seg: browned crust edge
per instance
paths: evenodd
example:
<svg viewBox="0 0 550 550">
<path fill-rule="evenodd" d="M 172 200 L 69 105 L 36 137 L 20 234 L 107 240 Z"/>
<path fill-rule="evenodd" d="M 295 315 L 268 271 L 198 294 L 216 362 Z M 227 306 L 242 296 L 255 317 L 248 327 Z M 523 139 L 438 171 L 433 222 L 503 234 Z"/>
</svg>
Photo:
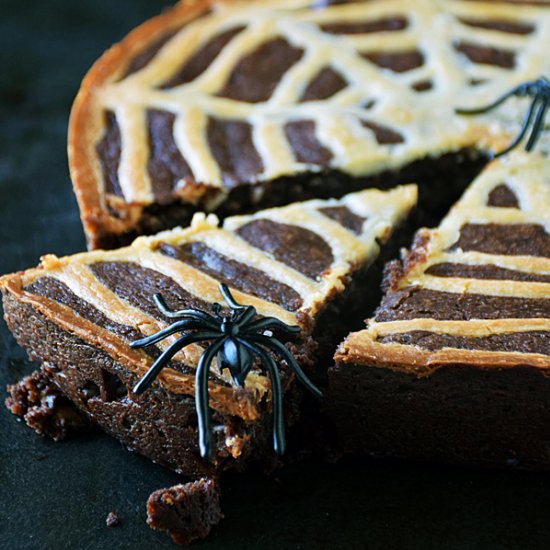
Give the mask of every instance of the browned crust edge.
<svg viewBox="0 0 550 550">
<path fill-rule="evenodd" d="M 95 98 L 96 90 L 125 67 L 127 61 L 140 52 L 146 44 L 164 34 L 168 31 L 204 14 L 215 4 L 217 0 L 182 0 L 172 8 L 136 27 L 119 42 L 106 51 L 93 65 L 84 78 L 71 109 L 68 133 L 68 153 L 70 174 L 89 248 L 94 250 L 104 234 L 119 233 L 130 230 L 133 222 L 140 216 L 143 205 L 127 204 L 129 220 L 122 220 L 112 216 L 102 204 L 99 183 L 94 176 L 93 162 L 96 157 L 95 152 L 89 150 L 94 148 L 93 129 L 88 123 L 94 116 L 97 109 Z"/>
<path fill-rule="evenodd" d="M 544 376 L 550 377 L 550 357 L 539 354 L 531 354 L 504 352 L 493 352 L 447 348 L 436 351 L 423 350 L 415 346 L 392 343 L 384 344 L 376 342 L 369 337 L 366 330 L 357 333 L 352 333 L 338 348 L 334 357 L 335 363 L 342 367 L 351 364 L 414 373 L 418 378 L 428 376 L 441 367 L 457 364 L 489 369 L 496 368 L 513 368 L 519 365 L 539 368 Z"/>
</svg>

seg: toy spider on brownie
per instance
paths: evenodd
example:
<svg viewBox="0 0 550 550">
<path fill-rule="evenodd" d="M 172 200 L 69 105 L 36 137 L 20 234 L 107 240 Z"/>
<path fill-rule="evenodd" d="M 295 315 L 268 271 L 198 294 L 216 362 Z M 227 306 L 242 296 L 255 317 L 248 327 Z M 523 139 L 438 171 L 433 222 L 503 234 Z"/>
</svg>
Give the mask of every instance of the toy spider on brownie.
<svg viewBox="0 0 550 550">
<path fill-rule="evenodd" d="M 300 327 L 288 325 L 276 318 L 269 317 L 253 320 L 258 315 L 254 306 L 244 306 L 236 302 L 225 284 L 219 284 L 219 290 L 230 309 L 230 316 L 221 315 L 221 305 L 216 303 L 211 307 L 215 315 L 193 308 L 176 311 L 170 310 L 160 294 L 154 294 L 154 300 L 158 308 L 166 317 L 177 320 L 166 328 L 150 336 L 133 342 L 130 346 L 137 348 L 150 346 L 173 334 L 189 330 L 196 331 L 181 336 L 161 354 L 132 391 L 136 394 L 142 394 L 151 384 L 176 353 L 189 344 L 204 341 L 211 341 L 201 356 L 196 370 L 195 385 L 195 394 L 199 436 L 199 445 L 201 456 L 209 459 L 211 455 L 212 433 L 210 419 L 208 387 L 208 375 L 212 361 L 216 357 L 219 370 L 229 369 L 232 378 L 236 385 L 242 386 L 254 363 L 256 355 L 268 370 L 271 382 L 273 410 L 273 438 L 275 451 L 279 454 L 284 454 L 286 445 L 285 439 L 281 381 L 277 367 L 269 351 L 281 356 L 308 390 L 318 397 L 322 394 L 309 380 L 292 355 L 282 343 L 272 336 L 266 336 L 263 332 L 274 329 L 289 334 L 300 332 Z"/>
<path fill-rule="evenodd" d="M 525 151 L 530 152 L 535 147 L 544 129 L 545 118 L 550 102 L 550 82 L 547 77 L 542 76 L 535 80 L 525 82 L 517 86 L 488 105 L 471 109 L 456 109 L 456 113 L 464 115 L 473 115 L 486 113 L 498 107 L 511 97 L 529 97 L 531 101 L 529 108 L 524 117 L 521 128 L 518 134 L 510 144 L 503 150 L 493 156 L 497 158 L 506 154 L 519 145 L 526 135 L 529 133 L 529 137 L 525 146 Z"/>
</svg>

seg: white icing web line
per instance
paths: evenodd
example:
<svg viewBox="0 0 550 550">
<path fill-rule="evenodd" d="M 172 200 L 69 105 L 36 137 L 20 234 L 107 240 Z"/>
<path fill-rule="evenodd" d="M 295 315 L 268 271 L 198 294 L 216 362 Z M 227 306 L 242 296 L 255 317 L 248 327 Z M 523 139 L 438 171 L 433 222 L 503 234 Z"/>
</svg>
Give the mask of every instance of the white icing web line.
<svg viewBox="0 0 550 550">
<path fill-rule="evenodd" d="M 208 146 L 205 129 L 207 117 L 247 120 L 253 126 L 252 139 L 266 169 L 259 179 L 271 179 L 284 174 L 320 168 L 297 163 L 282 128 L 288 121 L 308 119 L 315 122 L 318 140 L 333 153 L 332 165 L 353 174 L 367 174 L 383 168 L 391 169 L 428 153 L 454 149 L 473 144 L 482 128 L 499 138 L 503 131 L 512 135 L 517 131 L 526 103 L 518 101 L 494 113 L 479 117 L 460 117 L 454 114 L 456 103 L 463 107 L 485 104 L 520 82 L 550 73 L 550 59 L 545 38 L 550 35 L 550 9 L 518 5 L 499 5 L 447 0 L 418 0 L 413 3 L 399 0 L 337 5 L 321 10 L 298 9 L 308 5 L 302 0 L 286 1 L 282 10 L 280 2 L 262 0 L 219 9 L 188 24 L 168 42 L 145 68 L 120 82 L 106 85 L 101 93 L 104 107 L 115 111 L 121 130 L 123 151 L 118 175 L 126 200 L 147 203 L 152 201 L 151 183 L 147 173 L 147 135 L 145 110 L 151 107 L 175 113 L 174 135 L 177 145 L 198 181 L 223 188 L 221 172 Z M 284 74 L 268 102 L 250 104 L 213 96 L 221 88 L 240 59 L 270 39 L 282 37 L 295 47 L 304 48 L 303 57 Z M 154 88 L 169 79 L 194 53 L 215 36 L 239 25 L 247 25 L 228 44 L 206 71 L 190 83 L 168 90 Z M 368 21 L 393 16 L 406 18 L 409 24 L 404 30 L 360 35 L 333 35 L 322 31 L 315 23 Z M 515 52 L 517 66 L 512 70 L 470 62 L 453 48 L 457 40 L 481 46 L 506 48 Z M 324 66 L 330 66 L 348 81 L 349 87 L 327 100 L 297 103 L 306 85 Z M 359 53 L 371 51 L 394 52 L 417 50 L 424 56 L 424 65 L 401 74 L 382 69 L 361 57 Z M 461 23 L 456 16 L 478 19 L 506 19 L 533 24 L 535 31 L 525 36 L 470 27 Z M 357 123 L 358 116 L 403 134 L 404 144 L 378 145 L 371 131 Z M 434 89 L 420 94 L 412 90 L 410 85 L 428 79 L 432 81 Z M 369 99 L 376 102 L 371 110 L 363 110 L 360 105 Z M 482 79 L 484 83 L 472 88 L 470 79 Z"/>
</svg>

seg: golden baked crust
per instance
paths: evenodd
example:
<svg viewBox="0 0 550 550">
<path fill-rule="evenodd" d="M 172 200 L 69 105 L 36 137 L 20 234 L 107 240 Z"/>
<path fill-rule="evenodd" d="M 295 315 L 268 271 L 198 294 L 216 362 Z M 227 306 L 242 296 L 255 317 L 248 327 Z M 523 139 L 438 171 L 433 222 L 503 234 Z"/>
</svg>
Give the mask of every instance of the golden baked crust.
<svg viewBox="0 0 550 550">
<path fill-rule="evenodd" d="M 370 190 L 348 195 L 339 200 L 315 200 L 260 212 L 254 215 L 228 218 L 221 228 L 215 215 L 196 214 L 191 227 L 185 229 L 179 228 L 150 237 L 140 237 L 131 246 L 111 251 L 97 251 L 60 258 L 50 255 L 45 256 L 38 268 L 0 278 L 0 289 L 20 302 L 30 305 L 44 317 L 94 347 L 102 349 L 118 363 L 138 376 L 142 376 L 155 359 L 143 351 L 132 349 L 126 333 L 120 334 L 84 317 L 72 306 L 50 295 L 37 293 L 33 286 L 45 280 L 60 284 L 88 307 L 92 308 L 109 323 L 139 331 L 143 335 L 150 335 L 165 327 L 165 321 L 156 317 L 141 303 L 133 303 L 119 289 L 120 285 L 130 285 L 130 292 L 138 293 L 139 282 L 124 275 L 110 285 L 93 270 L 102 265 L 130 265 L 139 267 L 137 273 L 145 273 L 144 277 L 169 277 L 181 299 L 187 294 L 208 305 L 220 301 L 217 278 L 198 267 L 162 253 L 162 247 L 179 247 L 192 243 L 208 246 L 209 250 L 259 271 L 274 285 L 278 284 L 294 290 L 302 301 L 300 307 L 290 310 L 274 298 L 270 300 L 239 290 L 237 278 L 230 285 L 236 300 L 254 306 L 260 315 L 276 317 L 289 324 L 301 324 L 304 338 L 310 334 L 328 299 L 344 291 L 346 281 L 356 269 L 365 268 L 378 256 L 381 245 L 388 240 L 394 228 L 401 223 L 416 203 L 417 189 L 415 185 L 406 185 L 387 192 Z M 332 255 L 331 265 L 314 280 L 239 237 L 238 229 L 259 220 L 268 220 L 315 234 L 327 244 Z M 213 366 L 211 370 L 210 398 L 212 409 L 248 420 L 256 420 L 258 413 L 257 406 L 269 390 L 268 379 L 257 370 L 247 377 L 245 389 L 236 387 L 228 373 L 220 374 Z M 188 372 L 165 368 L 159 376 L 160 383 L 173 394 L 194 395 L 194 371 L 203 349 L 198 343 L 186 347 L 174 357 L 185 366 Z M 354 232 L 322 213 L 327 208 L 342 209 L 362 220 L 361 226 Z M 176 337 L 171 337 L 157 345 L 164 350 Z"/>
<path fill-rule="evenodd" d="M 71 114 L 69 137 L 70 169 L 90 246 L 98 234 L 120 234 L 135 227 L 146 207 L 156 202 L 147 166 L 150 153 L 146 111 L 155 109 L 175 117 L 170 131 L 177 153 L 190 167 L 173 191 L 172 200 L 210 211 L 220 206 L 233 184 L 255 184 L 301 173 L 336 169 L 356 177 L 395 169 L 420 158 L 470 147 L 485 150 L 504 147 L 516 132 L 525 107 L 524 100 L 514 100 L 490 116 L 468 117 L 456 115 L 455 108 L 484 105 L 519 83 L 550 73 L 550 62 L 546 52 L 546 38 L 550 30 L 550 11 L 547 4 L 448 0 L 423 0 L 413 3 L 400 0 L 325 4 L 308 0 L 275 0 L 223 1 L 202 0 L 177 4 L 174 8 L 140 26 L 98 60 L 84 80 Z M 275 43 L 298 58 L 283 74 L 268 97 L 258 101 L 236 99 L 224 90 L 233 72 L 245 71 L 238 63 L 263 45 Z M 223 173 L 208 141 L 206 128 L 210 120 L 246 122 L 259 167 L 250 173 Z M 209 67 L 190 82 L 168 88 L 164 86 L 192 55 L 235 26 L 244 26 Z M 107 191 L 96 147 L 105 134 L 106 112 L 114 113 L 120 133 L 121 151 L 117 172 L 120 194 Z M 307 86 L 327 78 L 326 71 L 336 72 L 344 84 L 329 97 L 307 97 Z M 288 134 L 287 124 L 303 124 L 296 131 L 299 138 L 315 139 L 319 158 L 301 158 Z M 131 60 L 171 32 L 175 32 L 143 68 L 126 76 Z"/>
<path fill-rule="evenodd" d="M 544 155 L 532 155 L 516 152 L 508 157 L 491 163 L 470 187 L 436 230 L 420 229 L 415 246 L 405 259 L 402 272 L 392 280 L 390 290 L 377 314 L 368 322 L 365 330 L 350 335 L 337 351 L 336 360 L 340 365 L 353 364 L 400 370 L 424 376 L 445 365 L 470 365 L 487 368 L 500 367 L 533 366 L 550 375 L 550 319 L 547 306 L 536 313 L 527 306 L 520 319 L 496 312 L 484 317 L 482 313 L 464 314 L 464 319 L 433 319 L 420 314 L 417 318 L 385 319 L 382 309 L 392 297 L 408 289 L 443 292 L 464 297 L 475 295 L 534 300 L 547 304 L 550 299 L 550 216 L 550 160 Z M 491 225 L 497 233 L 507 227 L 519 232 L 526 227 L 533 236 L 518 240 L 521 250 L 514 250 L 512 243 L 509 250 L 487 249 L 480 237 L 463 249 L 464 228 L 474 228 L 473 232 Z M 503 343 L 490 349 L 465 349 L 460 341 L 453 343 L 452 338 L 484 338 L 506 335 L 511 338 L 520 333 L 533 334 L 532 342 L 527 341 L 523 350 L 508 349 Z M 440 345 L 424 347 L 421 341 L 409 343 L 396 339 L 395 335 L 410 334 L 415 332 L 424 336 L 441 335 L 452 337 Z M 505 205 L 491 198 L 495 190 L 507 193 Z M 540 334 L 542 343 L 535 351 L 534 334 Z M 528 240 L 541 242 L 538 246 Z"/>
<path fill-rule="evenodd" d="M 173 8 L 137 27 L 121 42 L 113 46 L 99 58 L 84 78 L 72 108 L 69 124 L 68 157 L 73 186 L 81 213 L 81 218 L 87 235 L 92 236 L 99 232 L 106 233 L 122 233 L 134 224 L 141 212 L 141 205 L 132 208 L 132 200 L 115 216 L 109 212 L 108 199 L 105 195 L 98 169 L 95 149 L 103 128 L 103 124 L 96 93 L 106 82 L 117 79 L 128 62 L 143 49 L 145 43 L 156 40 L 168 30 L 178 27 L 207 11 L 214 0 L 200 0 L 179 3 Z"/>
</svg>

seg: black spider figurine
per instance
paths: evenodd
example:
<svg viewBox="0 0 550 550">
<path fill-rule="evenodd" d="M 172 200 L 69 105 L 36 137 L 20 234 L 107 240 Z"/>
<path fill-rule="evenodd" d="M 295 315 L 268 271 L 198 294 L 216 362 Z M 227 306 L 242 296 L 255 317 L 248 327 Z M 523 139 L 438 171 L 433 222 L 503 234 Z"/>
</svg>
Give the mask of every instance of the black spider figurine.
<svg viewBox="0 0 550 550">
<path fill-rule="evenodd" d="M 523 83 L 514 88 L 490 104 L 485 106 L 473 109 L 456 109 L 457 114 L 472 115 L 479 114 L 487 112 L 499 106 L 512 96 L 532 98 L 530 106 L 525 116 L 519 133 L 509 146 L 493 156 L 499 157 L 507 153 L 519 145 L 527 133 L 530 132 L 529 138 L 525 147 L 525 151 L 531 151 L 535 146 L 542 133 L 544 126 L 546 112 L 550 103 L 550 81 L 543 76 L 535 80 Z"/>
<path fill-rule="evenodd" d="M 279 454 L 283 454 L 286 448 L 281 383 L 278 369 L 269 351 L 282 357 L 307 389 L 317 396 L 322 396 L 320 392 L 305 375 L 292 355 L 283 344 L 272 336 L 262 334 L 267 330 L 276 330 L 288 334 L 300 332 L 300 327 L 288 325 L 276 318 L 270 317 L 253 320 L 257 314 L 254 306 L 243 306 L 236 302 L 225 284 L 220 284 L 219 290 L 231 310 L 228 317 L 220 315 L 222 306 L 217 303 L 213 304 L 213 315 L 197 309 L 170 310 L 160 294 L 154 294 L 154 300 L 158 308 L 166 317 L 177 320 L 166 328 L 148 337 L 132 342 L 131 347 L 138 348 L 150 346 L 173 334 L 190 330 L 195 331 L 181 336 L 162 353 L 134 388 L 133 393 L 140 394 L 145 391 L 177 352 L 189 344 L 202 341 L 211 341 L 201 356 L 196 370 L 195 387 L 196 407 L 198 419 L 199 445 L 201 456 L 207 458 L 211 456 L 212 436 L 209 405 L 208 380 L 211 363 L 216 356 L 220 373 L 227 367 L 236 385 L 242 386 L 254 363 L 256 355 L 266 367 L 270 377 L 273 409 L 273 438 L 275 451 Z"/>
</svg>

